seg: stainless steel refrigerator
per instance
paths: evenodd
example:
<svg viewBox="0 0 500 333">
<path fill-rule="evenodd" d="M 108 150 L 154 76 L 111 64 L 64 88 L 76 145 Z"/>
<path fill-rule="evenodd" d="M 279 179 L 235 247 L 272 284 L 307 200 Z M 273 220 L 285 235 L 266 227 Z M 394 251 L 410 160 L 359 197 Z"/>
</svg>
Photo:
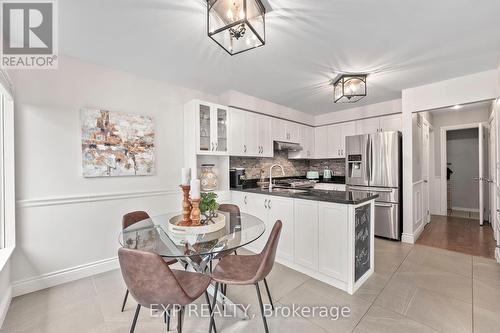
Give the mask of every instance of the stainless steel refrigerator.
<svg viewBox="0 0 500 333">
<path fill-rule="evenodd" d="M 375 235 L 397 240 L 401 240 L 402 228 L 402 202 L 401 198 L 402 172 L 402 136 L 400 132 L 378 132 L 373 134 L 352 136 L 346 137 L 346 181 L 347 189 L 351 191 L 360 191 L 376 193 L 380 196 L 375 200 Z"/>
</svg>

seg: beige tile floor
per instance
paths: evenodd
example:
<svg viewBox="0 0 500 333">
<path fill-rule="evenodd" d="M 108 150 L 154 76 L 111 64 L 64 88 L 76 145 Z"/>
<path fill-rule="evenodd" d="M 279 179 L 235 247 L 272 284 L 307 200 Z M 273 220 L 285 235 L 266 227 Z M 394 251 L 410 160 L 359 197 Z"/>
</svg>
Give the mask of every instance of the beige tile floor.
<svg viewBox="0 0 500 333">
<path fill-rule="evenodd" d="M 375 273 L 365 285 L 353 296 L 277 264 L 268 279 L 275 304 L 280 306 L 305 305 L 348 306 L 351 310 L 351 316 L 336 321 L 318 317 L 309 318 L 299 317 L 292 318 L 276 317 L 269 318 L 270 332 L 500 332 L 500 266 L 491 260 L 418 245 L 414 246 L 376 239 Z M 38 332 L 65 333 L 94 332 L 99 333 L 128 332 L 136 304 L 130 299 L 124 313 L 119 312 L 125 288 L 119 271 L 114 271 L 15 298 L 0 333 Z M 216 318 L 219 332 L 263 332 L 263 328 L 254 287 L 229 287 L 229 296 L 239 303 L 251 305 L 250 314 L 258 314 L 251 319 L 246 321 Z M 150 317 L 148 310 L 142 310 L 135 332 L 144 333 L 166 332 L 166 328 L 160 319 Z M 208 322 L 207 318 L 185 317 L 184 332 L 207 332 Z M 176 324 L 175 319 L 171 328 L 175 332 Z"/>
</svg>

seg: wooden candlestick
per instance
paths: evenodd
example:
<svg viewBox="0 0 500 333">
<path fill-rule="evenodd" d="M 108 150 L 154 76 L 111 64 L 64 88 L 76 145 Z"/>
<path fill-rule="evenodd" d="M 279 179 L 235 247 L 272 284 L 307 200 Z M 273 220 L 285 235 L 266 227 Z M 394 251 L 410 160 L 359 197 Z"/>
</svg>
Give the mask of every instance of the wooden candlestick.
<svg viewBox="0 0 500 333">
<path fill-rule="evenodd" d="M 190 186 L 191 185 L 181 185 L 181 187 L 183 191 L 183 197 L 182 208 L 183 208 L 182 215 L 182 221 L 180 225 L 184 226 L 188 226 L 192 225 L 192 222 L 190 217 L 192 208 L 191 205 L 189 198 Z"/>
<path fill-rule="evenodd" d="M 195 226 L 199 226 L 200 224 L 200 220 L 201 212 L 199 208 L 200 200 L 201 199 L 193 199 L 192 202 L 191 216 L 192 225 Z"/>
</svg>

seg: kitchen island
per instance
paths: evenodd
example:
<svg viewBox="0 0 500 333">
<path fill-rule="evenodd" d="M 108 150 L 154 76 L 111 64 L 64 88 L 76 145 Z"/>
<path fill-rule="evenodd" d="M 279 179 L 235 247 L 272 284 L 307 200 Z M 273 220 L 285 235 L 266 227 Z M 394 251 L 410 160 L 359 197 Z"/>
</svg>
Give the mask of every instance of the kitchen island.
<svg viewBox="0 0 500 333">
<path fill-rule="evenodd" d="M 257 188 L 232 189 L 232 202 L 240 207 L 241 211 L 259 217 L 266 225 L 266 234 L 247 248 L 254 252 L 260 252 L 264 246 L 275 221 L 280 220 L 284 222 L 276 257 L 277 262 L 352 294 L 374 273 L 374 201 L 377 195 L 365 192 L 291 189 L 276 188 L 271 192 Z"/>
</svg>

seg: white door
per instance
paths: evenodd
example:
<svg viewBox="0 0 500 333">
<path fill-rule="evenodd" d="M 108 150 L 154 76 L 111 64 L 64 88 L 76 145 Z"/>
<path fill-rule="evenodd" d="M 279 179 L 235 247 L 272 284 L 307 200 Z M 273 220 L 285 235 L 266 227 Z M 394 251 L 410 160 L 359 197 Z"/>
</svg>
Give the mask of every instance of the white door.
<svg viewBox="0 0 500 333">
<path fill-rule="evenodd" d="M 288 142 L 299 143 L 300 139 L 300 125 L 296 123 L 290 122 L 286 122 L 287 143 Z"/>
<path fill-rule="evenodd" d="M 229 117 L 228 140 L 228 146 L 229 154 L 235 156 L 242 156 L 246 155 L 247 148 L 246 147 L 246 134 L 245 113 L 246 112 L 234 109 L 229 109 Z"/>
<path fill-rule="evenodd" d="M 430 203 L 429 196 L 430 198 L 429 189 L 429 158 L 430 144 L 429 137 L 430 131 L 428 123 L 424 123 L 422 130 L 423 130 L 422 137 L 422 178 L 423 182 L 422 191 L 422 215 L 424 219 L 423 223 L 430 223 Z"/>
<path fill-rule="evenodd" d="M 277 251 L 278 258 L 284 259 L 293 262 L 294 258 L 294 222 L 293 199 L 285 198 L 281 198 L 274 196 L 268 196 L 268 200 L 267 204 L 269 211 L 268 220 L 266 227 L 270 232 L 277 220 L 281 220 L 283 225 Z"/>
<path fill-rule="evenodd" d="M 380 127 L 380 123 L 379 118 L 371 118 L 367 119 L 359 120 L 355 122 L 356 130 L 356 134 L 360 135 L 363 134 L 372 134 L 378 132 L 378 131 Z"/>
<path fill-rule="evenodd" d="M 267 200 L 268 196 L 264 195 L 247 193 L 246 196 L 246 205 L 245 205 L 247 213 L 255 216 L 264 222 L 266 229 L 263 235 L 258 239 L 254 242 L 249 245 L 253 250 L 259 252 L 263 249 L 269 236 L 270 231 L 267 224 L 268 216 L 269 211 L 267 207 Z"/>
<path fill-rule="evenodd" d="M 294 229 L 294 238 L 295 242 L 294 251 L 294 258 L 295 263 L 309 269 L 316 270 L 318 269 L 318 205 L 317 201 L 294 199 L 294 214 L 295 218 Z"/>
<path fill-rule="evenodd" d="M 330 158 L 340 158 L 341 156 L 340 149 L 341 151 L 341 146 L 340 141 L 341 143 L 342 132 L 341 125 L 331 125 L 327 127 L 327 157 Z"/>
<path fill-rule="evenodd" d="M 479 190 L 480 218 L 480 225 L 484 225 L 482 224 L 490 218 L 488 213 L 489 207 L 488 203 L 489 201 L 489 174 L 488 169 L 489 165 L 488 158 L 488 150 L 489 132 L 487 124 L 480 124 L 479 129 Z"/>
<path fill-rule="evenodd" d="M 348 235 L 348 206 L 339 204 L 319 202 L 319 247 L 321 250 L 319 253 L 319 271 L 324 274 L 343 281 L 347 281 L 347 271 L 349 254 L 345 252 L 349 247 L 349 241 L 346 235 Z M 345 223 L 335 223 L 342 220 Z"/>
<path fill-rule="evenodd" d="M 251 156 L 259 156 L 259 115 L 250 112 L 246 112 L 245 122 L 246 130 L 246 155 Z"/>
<path fill-rule="evenodd" d="M 393 115 L 381 117 L 380 120 L 380 130 L 383 131 L 402 131 L 402 118 L 401 114 L 396 114 L 398 115 Z"/>
<path fill-rule="evenodd" d="M 315 128 L 314 132 L 315 158 L 325 158 L 327 157 L 328 149 L 328 127 L 326 126 L 321 126 L 323 127 L 319 127 Z"/>
<path fill-rule="evenodd" d="M 260 155 L 266 157 L 273 157 L 273 142 L 271 136 L 271 118 L 266 116 L 260 116 L 259 114 L 258 119 L 259 145 L 260 151 Z"/>
<path fill-rule="evenodd" d="M 345 158 L 345 144 L 346 140 L 345 139 L 346 137 L 356 135 L 356 129 L 355 122 L 348 122 L 340 124 L 341 130 L 341 134 L 339 143 L 340 147 L 340 153 L 339 157 L 341 158 Z"/>
</svg>

